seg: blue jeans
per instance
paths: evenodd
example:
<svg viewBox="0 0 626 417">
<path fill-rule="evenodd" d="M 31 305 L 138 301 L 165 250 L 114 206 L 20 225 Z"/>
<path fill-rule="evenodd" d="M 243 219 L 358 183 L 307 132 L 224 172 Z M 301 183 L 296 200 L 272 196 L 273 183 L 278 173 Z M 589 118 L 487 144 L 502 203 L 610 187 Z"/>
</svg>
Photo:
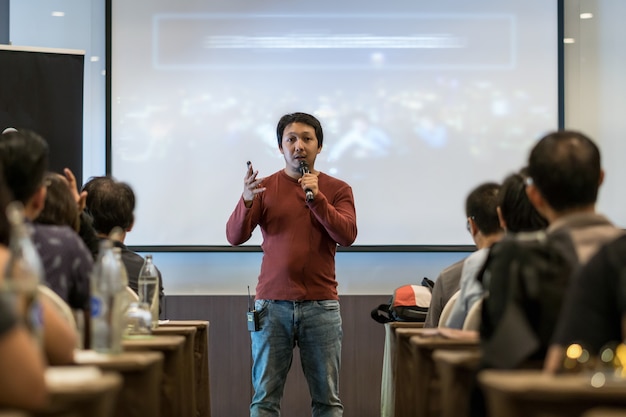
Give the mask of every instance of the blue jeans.
<svg viewBox="0 0 626 417">
<path fill-rule="evenodd" d="M 280 404 L 287 375 L 291 366 L 295 344 L 299 346 L 302 366 L 309 388 L 312 400 L 312 417 L 342 417 L 343 407 L 340 400 L 338 383 L 340 366 L 342 332 L 339 302 L 335 300 L 315 301 L 289 301 L 255 300 L 255 308 L 259 313 L 260 330 L 251 334 L 253 367 L 252 372 L 252 383 L 255 392 L 250 407 L 250 417 L 280 416 Z"/>
</svg>

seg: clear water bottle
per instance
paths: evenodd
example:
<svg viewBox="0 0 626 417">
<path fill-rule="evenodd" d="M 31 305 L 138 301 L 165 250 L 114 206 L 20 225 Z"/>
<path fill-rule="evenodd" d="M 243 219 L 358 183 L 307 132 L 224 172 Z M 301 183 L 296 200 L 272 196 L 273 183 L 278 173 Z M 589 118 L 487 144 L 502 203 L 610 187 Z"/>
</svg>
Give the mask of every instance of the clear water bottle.
<svg viewBox="0 0 626 417">
<path fill-rule="evenodd" d="M 121 283 L 124 287 L 128 286 L 128 276 L 126 268 L 122 260 L 121 253 L 121 248 L 117 247 L 113 247 L 113 249 L 114 255 L 120 269 L 120 275 Z"/>
<path fill-rule="evenodd" d="M 126 336 L 126 315 L 132 300 L 130 298 L 130 294 L 127 293 L 128 280 L 128 276 L 126 268 L 122 260 L 121 252 L 121 248 L 115 246 L 112 248 L 119 270 L 120 268 L 120 283 L 124 288 L 124 296 L 120 303 L 120 309 L 122 310 L 124 318 L 122 326 L 122 336 Z"/>
<path fill-rule="evenodd" d="M 38 285 L 44 281 L 44 268 L 40 257 L 31 239 L 32 227 L 25 222 L 24 207 L 20 202 L 12 202 L 7 207 L 6 212 L 11 228 L 10 242 L 9 246 L 10 256 L 5 272 L 5 283 L 4 287 L 13 300 L 19 300 L 19 313 L 23 315 L 27 327 L 40 344 L 43 343 L 43 323 L 42 312 L 38 297 Z"/>
<path fill-rule="evenodd" d="M 152 316 L 147 304 L 141 303 L 137 301 L 130 302 L 130 305 L 126 312 L 126 328 L 125 332 L 128 337 L 148 335 L 152 333 Z"/>
<path fill-rule="evenodd" d="M 147 305 L 151 313 L 152 319 L 152 328 L 158 328 L 159 310 L 159 288 L 158 273 L 153 261 L 152 255 L 146 255 L 144 263 L 140 271 L 138 278 L 139 299 L 140 303 Z"/>
<path fill-rule="evenodd" d="M 126 268 L 122 260 L 121 251 L 120 247 L 114 247 L 113 251 L 121 271 L 121 279 L 122 283 L 125 287 L 125 296 L 122 303 L 122 309 L 124 313 L 123 333 L 123 337 L 139 335 L 150 335 L 152 326 L 151 313 L 148 306 L 141 304 L 133 297 L 129 291 L 133 291 L 128 287 L 128 276 Z"/>
<path fill-rule="evenodd" d="M 119 353 L 123 350 L 121 344 L 124 327 L 125 303 L 125 285 L 122 271 L 114 253 L 112 241 L 105 239 L 100 242 L 98 257 L 94 266 L 91 278 L 91 348 L 100 353 Z"/>
</svg>

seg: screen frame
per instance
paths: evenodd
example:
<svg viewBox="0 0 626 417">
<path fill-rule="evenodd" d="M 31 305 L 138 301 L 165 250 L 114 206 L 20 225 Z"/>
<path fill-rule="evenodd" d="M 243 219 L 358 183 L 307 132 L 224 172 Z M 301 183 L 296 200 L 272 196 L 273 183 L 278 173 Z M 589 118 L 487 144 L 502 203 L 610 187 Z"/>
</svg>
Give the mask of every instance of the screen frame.
<svg viewBox="0 0 626 417">
<path fill-rule="evenodd" d="M 112 175 L 112 82 L 112 14 L 113 0 L 106 0 L 105 4 L 106 62 L 106 78 L 105 89 L 106 103 L 105 126 L 106 131 L 105 154 L 106 175 Z M 441 252 L 471 252 L 475 250 L 475 245 L 356 245 L 348 247 L 337 246 L 338 252 L 424 252 L 428 253 Z M 564 71 L 564 45 L 562 40 L 564 36 L 564 0 L 555 0 L 557 9 L 557 37 L 556 41 L 557 53 L 557 87 L 558 129 L 563 129 L 565 124 L 564 119 L 565 115 L 564 106 L 565 101 L 564 92 L 565 88 Z M 130 245 L 131 250 L 142 252 L 262 252 L 261 245 L 230 246 L 226 245 Z"/>
</svg>

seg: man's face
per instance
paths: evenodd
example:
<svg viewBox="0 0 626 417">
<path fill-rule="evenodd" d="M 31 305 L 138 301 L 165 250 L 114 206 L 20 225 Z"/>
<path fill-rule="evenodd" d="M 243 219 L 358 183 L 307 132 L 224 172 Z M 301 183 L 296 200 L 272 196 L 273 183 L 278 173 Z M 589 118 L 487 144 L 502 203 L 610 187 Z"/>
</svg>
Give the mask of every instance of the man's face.
<svg viewBox="0 0 626 417">
<path fill-rule="evenodd" d="M 282 139 L 282 147 L 279 149 L 284 156 L 286 162 L 286 166 L 289 171 L 299 173 L 300 160 L 305 160 L 312 171 L 316 157 L 321 151 L 321 147 L 318 147 L 318 140 L 313 127 L 302 123 L 295 122 L 286 126 L 283 132 Z"/>
</svg>

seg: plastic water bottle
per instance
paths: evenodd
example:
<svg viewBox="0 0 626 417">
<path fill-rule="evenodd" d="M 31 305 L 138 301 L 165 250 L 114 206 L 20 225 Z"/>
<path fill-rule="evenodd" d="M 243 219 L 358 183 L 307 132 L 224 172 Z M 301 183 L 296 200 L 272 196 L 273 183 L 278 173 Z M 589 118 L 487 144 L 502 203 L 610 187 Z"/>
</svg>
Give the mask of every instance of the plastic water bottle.
<svg viewBox="0 0 626 417">
<path fill-rule="evenodd" d="M 120 304 L 120 308 L 123 313 L 124 319 L 122 325 L 122 337 L 126 336 L 126 315 L 129 307 L 131 303 L 130 297 L 127 293 L 126 287 L 128 286 L 128 276 L 126 268 L 122 260 L 121 253 L 121 248 L 114 246 L 112 250 L 114 254 L 117 265 L 120 270 L 120 283 L 124 288 L 124 296 L 121 300 Z"/>
<path fill-rule="evenodd" d="M 122 305 L 124 312 L 128 307 L 131 301 L 129 298 L 130 296 L 126 293 L 129 282 L 128 277 L 127 270 L 123 262 L 121 255 L 121 248 L 117 247 L 113 247 L 113 251 L 118 267 L 120 270 L 120 284 L 124 292 L 125 297 L 122 298 L 124 302 Z"/>
<path fill-rule="evenodd" d="M 151 314 L 147 306 L 145 308 L 138 302 L 133 299 L 129 292 L 128 288 L 125 288 L 124 297 L 120 307 L 124 313 L 124 318 L 122 328 L 122 333 L 123 337 L 138 335 L 145 335 L 151 333 Z M 126 268 L 122 260 L 121 251 L 120 247 L 114 247 L 113 250 L 121 272 L 121 282 L 126 287 L 128 286 L 128 276 Z"/>
<path fill-rule="evenodd" d="M 152 327 L 153 329 L 158 327 L 159 314 L 159 288 L 158 273 L 153 261 L 152 255 L 146 255 L 144 263 L 140 271 L 138 278 L 139 299 L 141 304 L 146 304 L 151 313 L 152 319 Z"/>
<path fill-rule="evenodd" d="M 120 353 L 122 349 L 121 343 L 124 324 L 125 285 L 122 270 L 113 250 L 113 242 L 106 239 L 101 241 L 98 256 L 91 277 L 91 348 L 100 353 Z"/>
<path fill-rule="evenodd" d="M 121 248 L 117 247 L 113 247 L 112 249 L 114 253 L 114 255 L 120 269 L 120 277 L 121 283 L 124 287 L 128 286 L 128 276 L 126 268 L 122 260 L 121 253 Z"/>
<path fill-rule="evenodd" d="M 32 230 L 30 225 L 25 222 L 24 209 L 22 204 L 18 202 L 12 202 L 7 207 L 6 212 L 11 228 L 10 242 L 9 246 L 10 256 L 5 272 L 5 283 L 4 288 L 13 299 L 22 298 L 24 303 L 24 311 L 17 312 L 24 314 L 26 326 L 41 345 L 43 334 L 43 323 L 42 312 L 38 297 L 38 285 L 44 281 L 44 268 L 40 257 L 31 239 Z"/>
</svg>

